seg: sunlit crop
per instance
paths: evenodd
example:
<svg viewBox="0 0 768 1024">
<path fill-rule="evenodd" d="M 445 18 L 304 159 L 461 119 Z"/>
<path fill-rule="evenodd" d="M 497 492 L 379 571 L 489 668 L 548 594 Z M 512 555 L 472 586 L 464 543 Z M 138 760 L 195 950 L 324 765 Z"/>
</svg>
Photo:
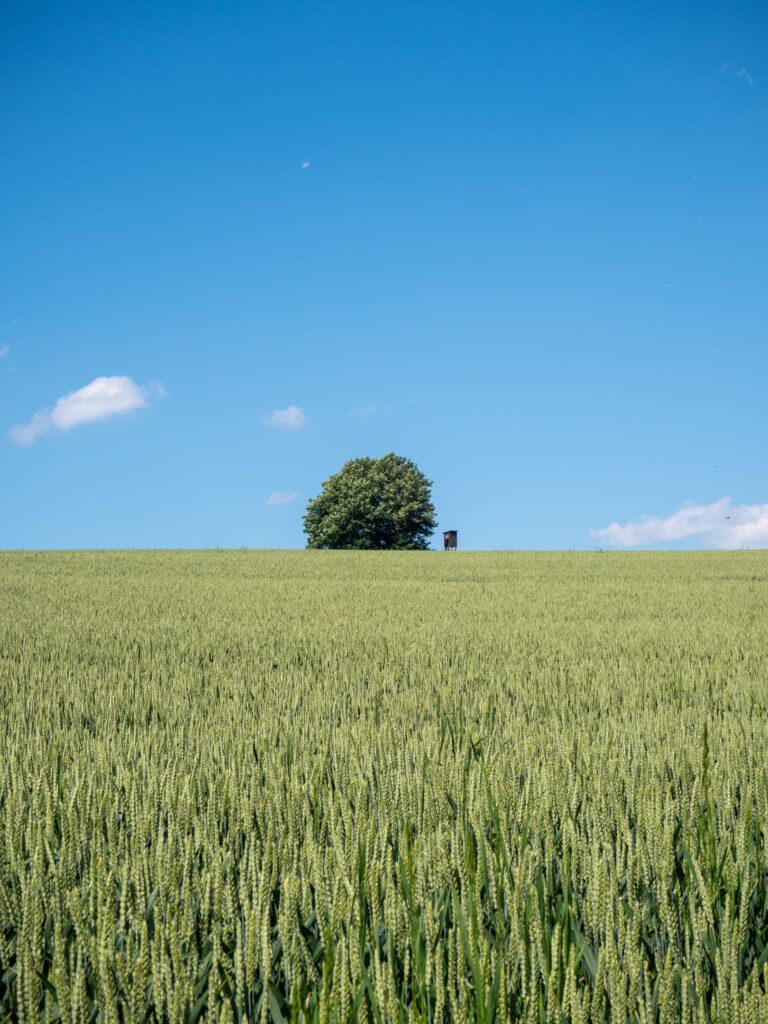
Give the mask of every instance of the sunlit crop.
<svg viewBox="0 0 768 1024">
<path fill-rule="evenodd" d="M 208 1021 L 428 1022 L 768 1022 L 768 553 L 569 555 L 287 552 L 4 554 L 0 561 L 0 1020 L 73 1022 Z"/>
</svg>

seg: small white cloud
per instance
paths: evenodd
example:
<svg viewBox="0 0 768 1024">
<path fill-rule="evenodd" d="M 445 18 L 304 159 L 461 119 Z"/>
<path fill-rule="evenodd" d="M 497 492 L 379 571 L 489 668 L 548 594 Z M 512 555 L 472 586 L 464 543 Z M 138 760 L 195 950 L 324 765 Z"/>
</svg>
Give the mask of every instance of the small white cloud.
<svg viewBox="0 0 768 1024">
<path fill-rule="evenodd" d="M 2 343 L 4 344 L 0 344 L 0 358 L 4 358 L 4 357 L 8 356 L 11 350 L 10 345 L 6 343 Z"/>
<path fill-rule="evenodd" d="M 351 415 L 357 418 L 368 418 L 377 414 L 381 410 L 378 402 L 370 402 L 351 411 L 350 415 Z"/>
<path fill-rule="evenodd" d="M 263 425 L 280 429 L 295 430 L 301 429 L 306 424 L 306 417 L 303 411 L 297 406 L 292 405 L 284 409 L 275 410 L 263 418 Z"/>
<path fill-rule="evenodd" d="M 742 67 L 737 73 L 737 77 L 744 80 L 749 86 L 753 86 L 754 82 L 752 77 L 746 68 Z"/>
<path fill-rule="evenodd" d="M 311 165 L 309 161 L 305 161 L 301 163 L 301 168 L 306 170 L 306 169 L 310 169 Z"/>
<path fill-rule="evenodd" d="M 97 421 L 136 410 L 148 406 L 150 394 L 159 394 L 157 384 L 146 387 L 137 384 L 128 376 L 102 376 L 95 379 L 88 385 L 70 392 L 58 399 L 52 409 L 45 409 L 35 413 L 29 422 L 17 425 L 11 429 L 11 437 L 19 444 L 28 445 L 43 435 L 56 431 L 65 431 L 82 424 Z"/>
<path fill-rule="evenodd" d="M 768 546 L 768 504 L 746 505 L 734 505 L 729 496 L 707 505 L 686 504 L 675 513 L 667 517 L 646 516 L 625 525 L 614 523 L 605 528 L 589 531 L 593 537 L 604 540 L 616 547 L 643 547 L 695 537 L 701 538 L 705 545 L 722 549 Z"/>
<path fill-rule="evenodd" d="M 275 491 L 270 494 L 266 503 L 270 507 L 286 505 L 296 501 L 301 493 L 297 490 L 292 492 Z"/>
</svg>

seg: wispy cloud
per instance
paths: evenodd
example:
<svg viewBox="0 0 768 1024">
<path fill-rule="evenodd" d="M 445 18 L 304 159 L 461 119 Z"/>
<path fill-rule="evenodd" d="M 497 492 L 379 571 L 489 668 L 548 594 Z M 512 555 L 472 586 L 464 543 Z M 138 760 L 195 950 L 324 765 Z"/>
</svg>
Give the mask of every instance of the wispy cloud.
<svg viewBox="0 0 768 1024">
<path fill-rule="evenodd" d="M 286 505 L 295 501 L 299 498 L 300 494 L 298 490 L 287 492 L 278 490 L 271 493 L 266 502 L 267 505 L 272 507 Z"/>
<path fill-rule="evenodd" d="M 299 430 L 306 424 L 306 417 L 303 411 L 298 406 L 292 405 L 284 409 L 275 410 L 263 418 L 263 425 L 274 428 L 290 430 Z"/>
<path fill-rule="evenodd" d="M 695 537 L 699 537 L 705 546 L 726 549 L 750 547 L 768 547 L 768 504 L 734 505 L 730 496 L 706 505 L 687 504 L 668 517 L 646 516 L 624 525 L 614 523 L 607 527 L 589 531 L 592 536 L 616 547 L 643 547 Z"/>
<path fill-rule="evenodd" d="M 162 396 L 164 392 L 159 384 L 139 385 L 128 376 L 102 376 L 96 378 L 90 383 L 59 398 L 53 407 L 36 412 L 28 422 L 14 426 L 11 431 L 11 436 L 18 444 L 28 445 L 44 435 L 53 432 L 66 431 L 76 426 L 127 413 L 147 406 L 152 395 Z"/>
<path fill-rule="evenodd" d="M 369 418 L 375 415 L 381 411 L 380 406 L 378 402 L 373 401 L 365 404 L 354 409 L 350 412 L 350 415 L 356 418 Z"/>
<path fill-rule="evenodd" d="M 739 79 L 743 80 L 750 87 L 754 87 L 754 81 L 752 76 L 746 67 L 741 67 L 736 70 L 736 66 L 729 62 L 721 65 L 719 71 L 720 75 L 732 75 Z"/>
<path fill-rule="evenodd" d="M 0 358 L 4 358 L 4 357 L 8 356 L 11 350 L 10 345 L 6 343 L 2 343 L 4 344 L 0 344 Z"/>
</svg>

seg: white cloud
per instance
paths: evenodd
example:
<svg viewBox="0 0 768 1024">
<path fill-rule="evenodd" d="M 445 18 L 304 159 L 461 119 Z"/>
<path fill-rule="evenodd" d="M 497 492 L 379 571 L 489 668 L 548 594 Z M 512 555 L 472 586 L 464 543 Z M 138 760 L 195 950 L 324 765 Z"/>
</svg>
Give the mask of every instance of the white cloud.
<svg viewBox="0 0 768 1024">
<path fill-rule="evenodd" d="M 351 415 L 357 418 L 369 418 L 376 415 L 380 410 L 379 402 L 372 401 L 353 410 L 350 414 Z"/>
<path fill-rule="evenodd" d="M 5 343 L 0 344 L 0 358 L 4 358 L 10 353 L 11 349 L 9 344 Z"/>
<path fill-rule="evenodd" d="M 157 395 L 165 394 L 159 384 L 150 384 L 148 388 L 137 384 L 128 376 L 100 376 L 82 388 L 72 391 L 59 398 L 52 409 L 45 409 L 35 413 L 29 422 L 17 425 L 11 429 L 11 437 L 19 444 L 28 445 L 43 435 L 56 431 L 66 431 L 76 426 L 130 412 L 148 405 L 151 392 Z"/>
<path fill-rule="evenodd" d="M 753 78 L 746 68 L 742 67 L 737 73 L 737 77 L 746 81 L 749 86 L 753 86 L 754 84 Z"/>
<path fill-rule="evenodd" d="M 297 406 L 292 405 L 284 409 L 275 410 L 264 418 L 262 422 L 266 426 L 290 430 L 299 430 L 306 424 L 306 417 L 303 411 Z"/>
<path fill-rule="evenodd" d="M 646 516 L 625 525 L 614 523 L 605 528 L 589 531 L 593 537 L 604 540 L 616 547 L 646 547 L 654 544 L 698 537 L 707 546 L 723 549 L 750 547 L 768 547 L 768 504 L 734 505 L 729 496 L 707 505 L 687 504 L 668 517 Z"/>
<path fill-rule="evenodd" d="M 266 503 L 269 506 L 279 506 L 289 504 L 297 500 L 301 493 L 297 490 L 292 492 L 276 491 L 272 492 L 269 496 Z"/>
</svg>

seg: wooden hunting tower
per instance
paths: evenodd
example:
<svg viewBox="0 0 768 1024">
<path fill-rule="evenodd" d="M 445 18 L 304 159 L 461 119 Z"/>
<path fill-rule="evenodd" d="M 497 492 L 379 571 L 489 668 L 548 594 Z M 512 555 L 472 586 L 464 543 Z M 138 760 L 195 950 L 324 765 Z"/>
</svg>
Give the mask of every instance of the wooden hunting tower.
<svg viewBox="0 0 768 1024">
<path fill-rule="evenodd" d="M 457 549 L 457 541 L 458 535 L 456 530 L 448 530 L 444 532 L 444 549 L 447 551 Z"/>
</svg>

